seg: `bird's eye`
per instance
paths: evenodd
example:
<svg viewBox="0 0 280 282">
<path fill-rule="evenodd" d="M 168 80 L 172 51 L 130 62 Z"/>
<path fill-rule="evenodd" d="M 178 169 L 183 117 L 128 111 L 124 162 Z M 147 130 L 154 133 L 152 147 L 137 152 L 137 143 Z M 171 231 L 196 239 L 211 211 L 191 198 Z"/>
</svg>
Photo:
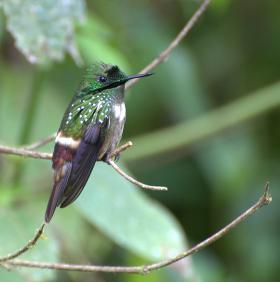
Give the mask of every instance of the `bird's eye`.
<svg viewBox="0 0 280 282">
<path fill-rule="evenodd" d="M 98 81 L 102 82 L 102 83 L 106 82 L 107 78 L 104 76 L 100 76 L 98 79 Z"/>
</svg>

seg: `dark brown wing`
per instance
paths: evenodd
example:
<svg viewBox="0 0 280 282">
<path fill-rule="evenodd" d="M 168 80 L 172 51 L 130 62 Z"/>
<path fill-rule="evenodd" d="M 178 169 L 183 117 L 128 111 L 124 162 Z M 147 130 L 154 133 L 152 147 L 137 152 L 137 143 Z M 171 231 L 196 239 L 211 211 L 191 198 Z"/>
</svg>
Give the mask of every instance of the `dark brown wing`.
<svg viewBox="0 0 280 282">
<path fill-rule="evenodd" d="M 79 196 L 83 189 L 89 177 L 96 162 L 98 157 L 98 153 L 101 143 L 102 143 L 100 139 L 101 133 L 100 135 L 101 128 L 100 124 L 95 124 L 89 126 L 85 132 L 75 156 L 72 163 L 72 171 L 71 176 L 69 180 L 69 185 L 65 191 L 63 200 L 61 204 L 61 208 L 65 207 L 70 204 Z"/>
<path fill-rule="evenodd" d="M 99 149 L 102 143 L 101 138 L 101 124 L 90 124 L 84 134 L 77 149 L 74 151 L 69 148 L 65 148 L 65 145 L 56 144 L 54 152 L 53 162 L 54 174 L 54 184 L 51 196 L 50 197 L 45 216 L 46 223 L 50 221 L 54 213 L 55 209 L 59 206 L 63 208 L 70 204 L 79 196 L 85 185 L 97 160 Z M 66 149 L 68 153 L 62 154 L 64 153 Z"/>
</svg>

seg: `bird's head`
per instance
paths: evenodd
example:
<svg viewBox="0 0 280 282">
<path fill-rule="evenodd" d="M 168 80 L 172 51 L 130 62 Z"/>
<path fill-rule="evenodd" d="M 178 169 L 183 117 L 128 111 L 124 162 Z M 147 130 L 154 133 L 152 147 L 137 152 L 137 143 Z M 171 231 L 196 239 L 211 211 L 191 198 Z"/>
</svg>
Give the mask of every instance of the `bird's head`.
<svg viewBox="0 0 280 282">
<path fill-rule="evenodd" d="M 127 75 L 123 72 L 120 69 L 117 65 L 113 65 L 102 63 L 97 63 L 90 65 L 86 70 L 85 80 L 86 84 L 90 84 L 92 90 L 93 90 L 98 92 L 103 90 L 117 87 L 121 85 L 123 85 L 128 81 L 132 79 L 146 77 L 152 75 L 151 73 L 131 75 Z"/>
</svg>

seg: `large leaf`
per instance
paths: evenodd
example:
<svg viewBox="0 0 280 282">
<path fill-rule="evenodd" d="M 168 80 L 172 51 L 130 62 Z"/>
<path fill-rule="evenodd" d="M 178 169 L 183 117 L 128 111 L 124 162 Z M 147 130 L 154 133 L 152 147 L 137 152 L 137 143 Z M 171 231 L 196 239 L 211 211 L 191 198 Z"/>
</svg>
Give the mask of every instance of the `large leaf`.
<svg viewBox="0 0 280 282">
<path fill-rule="evenodd" d="M 70 0 L 66 1 L 60 0 L 43 0 L 39 1 L 29 0 L 2 0 L 2 6 L 7 17 L 8 29 L 14 37 L 16 41 L 16 45 L 31 63 L 43 63 L 49 60 L 60 60 L 63 58 L 65 51 L 72 52 L 74 48 L 72 37 L 73 37 L 74 21 L 82 19 L 84 12 L 84 0 Z"/>
<path fill-rule="evenodd" d="M 76 202 L 79 209 L 86 217 L 112 239 L 120 245 L 145 258 L 151 260 L 159 260 L 178 254 L 187 248 L 186 240 L 183 232 L 179 224 L 169 211 L 158 203 L 150 199 L 136 187 L 124 179 L 104 163 L 98 163 L 84 191 Z M 186 275 L 186 268 L 189 276 L 191 269 L 189 259 L 185 261 L 188 267 L 184 264 L 183 271 Z"/>
</svg>

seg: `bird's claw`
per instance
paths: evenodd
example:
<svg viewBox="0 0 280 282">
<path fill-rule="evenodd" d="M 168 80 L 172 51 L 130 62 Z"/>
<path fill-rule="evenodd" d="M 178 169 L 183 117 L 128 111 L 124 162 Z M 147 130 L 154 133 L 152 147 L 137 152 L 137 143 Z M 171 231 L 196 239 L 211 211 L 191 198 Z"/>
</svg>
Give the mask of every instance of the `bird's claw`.
<svg viewBox="0 0 280 282">
<path fill-rule="evenodd" d="M 120 157 L 120 153 L 116 154 L 114 157 L 114 161 L 117 162 L 119 161 Z"/>
<path fill-rule="evenodd" d="M 120 153 L 116 154 L 112 157 L 108 155 L 105 155 L 102 160 L 106 163 L 110 165 L 110 160 L 112 159 L 116 162 L 118 162 L 120 158 Z"/>
</svg>

